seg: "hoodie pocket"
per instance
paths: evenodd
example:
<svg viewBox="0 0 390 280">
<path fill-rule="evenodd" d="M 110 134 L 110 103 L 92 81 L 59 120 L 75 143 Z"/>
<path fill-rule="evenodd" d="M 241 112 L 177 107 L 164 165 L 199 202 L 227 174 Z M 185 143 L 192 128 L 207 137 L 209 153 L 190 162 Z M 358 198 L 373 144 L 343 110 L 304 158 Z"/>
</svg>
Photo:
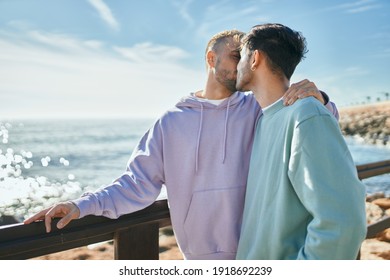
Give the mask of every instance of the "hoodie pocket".
<svg viewBox="0 0 390 280">
<path fill-rule="evenodd" d="M 237 249 L 238 240 L 241 226 L 243 207 L 245 195 L 245 189 L 243 186 L 235 188 L 215 189 L 204 191 L 198 191 L 193 193 L 186 218 L 184 224 L 184 230 L 187 240 L 187 247 L 184 252 L 194 255 L 203 255 L 226 252 L 227 253 L 235 253 Z"/>
</svg>

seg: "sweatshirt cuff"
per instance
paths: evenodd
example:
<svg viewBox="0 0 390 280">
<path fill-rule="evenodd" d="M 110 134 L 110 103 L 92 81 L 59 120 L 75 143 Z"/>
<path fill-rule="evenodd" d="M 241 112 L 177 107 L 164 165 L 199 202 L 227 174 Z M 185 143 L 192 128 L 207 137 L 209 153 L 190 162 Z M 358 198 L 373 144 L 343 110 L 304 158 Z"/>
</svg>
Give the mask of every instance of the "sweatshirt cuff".
<svg viewBox="0 0 390 280">
<path fill-rule="evenodd" d="M 330 100 L 328 95 L 324 92 L 320 90 L 319 90 L 321 94 L 324 99 L 324 104 L 325 106 L 329 103 L 329 99 Z"/>
<path fill-rule="evenodd" d="M 95 203 L 91 200 L 94 200 L 93 195 L 92 193 L 84 193 L 80 198 L 70 201 L 73 203 L 79 208 L 80 214 L 79 218 L 82 218 L 88 215 L 91 215 L 95 213 L 94 204 Z"/>
</svg>

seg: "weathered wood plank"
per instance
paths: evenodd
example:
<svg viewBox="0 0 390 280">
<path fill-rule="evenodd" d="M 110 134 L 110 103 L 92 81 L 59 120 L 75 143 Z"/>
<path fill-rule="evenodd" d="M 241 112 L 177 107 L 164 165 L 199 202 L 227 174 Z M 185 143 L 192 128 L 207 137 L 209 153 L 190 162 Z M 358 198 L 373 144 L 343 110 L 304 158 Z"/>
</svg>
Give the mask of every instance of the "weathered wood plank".
<svg viewBox="0 0 390 280">
<path fill-rule="evenodd" d="M 158 228 L 166 226 L 170 224 L 170 218 L 168 206 L 166 200 L 161 200 L 142 210 L 131 214 L 125 215 L 117 219 L 110 219 L 103 217 L 90 216 L 73 221 L 62 230 L 58 230 L 55 225 L 59 219 L 54 219 L 52 223 L 52 232 L 46 234 L 45 229 L 44 222 L 39 222 L 28 225 L 20 224 L 9 225 L 0 227 L 0 259 L 25 259 L 74 248 L 87 245 L 94 243 L 113 239 L 116 232 L 126 230 L 136 226 L 146 225 L 159 225 L 156 227 L 152 226 L 158 237 Z"/>
<path fill-rule="evenodd" d="M 372 163 L 360 165 L 357 166 L 357 168 L 359 179 L 364 179 L 384 174 L 390 173 L 390 160 L 386 160 L 388 161 L 383 161 Z"/>
<path fill-rule="evenodd" d="M 134 227 L 129 228 L 125 230 L 117 231 L 114 236 L 115 255 L 115 259 L 120 260 L 159 260 L 159 223 L 150 223 L 152 224 L 141 225 Z"/>
<path fill-rule="evenodd" d="M 368 239 L 370 238 L 374 238 L 378 235 L 377 234 L 388 228 L 390 228 L 390 217 L 388 217 L 368 226 L 366 238 Z"/>
</svg>

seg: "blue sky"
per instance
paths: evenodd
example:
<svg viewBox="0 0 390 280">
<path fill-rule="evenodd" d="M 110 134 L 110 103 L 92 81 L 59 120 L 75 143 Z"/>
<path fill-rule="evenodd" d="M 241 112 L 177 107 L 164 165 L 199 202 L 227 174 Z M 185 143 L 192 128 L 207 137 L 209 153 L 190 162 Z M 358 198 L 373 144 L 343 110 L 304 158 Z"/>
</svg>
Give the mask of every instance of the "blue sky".
<svg viewBox="0 0 390 280">
<path fill-rule="evenodd" d="M 278 22 L 302 32 L 307 40 L 309 52 L 294 74 L 292 82 L 307 78 L 315 82 L 322 90 L 326 91 L 339 107 L 367 101 L 367 95 L 373 101 L 385 99 L 384 92 L 390 92 L 390 0 L 332 0 L 324 1 L 302 0 L 219 1 L 169 0 L 0 0 L 0 119 L 20 117 L 156 117 L 175 104 L 179 98 L 189 93 L 203 88 L 205 79 L 204 49 L 210 37 L 220 31 L 233 28 L 248 32 L 253 25 L 269 22 Z"/>
</svg>

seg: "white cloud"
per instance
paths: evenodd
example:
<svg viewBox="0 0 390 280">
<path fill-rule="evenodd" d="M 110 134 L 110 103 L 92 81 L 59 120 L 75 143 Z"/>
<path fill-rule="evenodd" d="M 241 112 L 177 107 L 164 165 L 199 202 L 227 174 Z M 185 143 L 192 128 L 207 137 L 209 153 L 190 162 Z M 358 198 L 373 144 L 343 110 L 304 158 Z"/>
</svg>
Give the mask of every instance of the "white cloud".
<svg viewBox="0 0 390 280">
<path fill-rule="evenodd" d="M 109 116 L 156 117 L 172 106 L 184 95 L 203 87 L 203 72 L 189 69 L 177 62 L 188 54 L 179 48 L 146 43 L 127 48 L 111 47 L 118 52 L 109 51 L 110 47 L 102 48 L 102 43 L 98 41 L 84 41 L 70 36 L 30 31 L 23 37 L 16 39 L 0 35 L 0 94 L 1 98 L 0 107 L 0 118 L 32 116 L 50 117 Z M 66 47 L 60 48 L 50 39 L 58 38 Z M 133 55 L 134 59 L 130 60 L 121 58 L 117 52 L 129 57 Z M 141 57 L 137 58 L 140 53 Z"/>
<path fill-rule="evenodd" d="M 360 1 L 351 2 L 338 5 L 334 7 L 329 8 L 328 10 L 341 10 L 347 13 L 353 13 L 351 14 L 365 12 L 370 10 L 379 8 L 382 6 L 376 1 L 378 0 L 358 0 Z"/>
<path fill-rule="evenodd" d="M 352 77 L 359 76 L 364 76 L 369 74 L 371 72 L 366 68 L 365 68 L 357 66 L 351 66 L 344 69 L 344 76 Z"/>
<path fill-rule="evenodd" d="M 96 48 L 98 44 L 92 41 L 86 41 L 84 42 L 79 40 L 79 39 L 68 36 L 69 35 L 55 33 L 43 32 L 39 30 L 33 30 L 28 32 L 28 35 L 33 41 L 38 42 L 44 45 L 52 47 L 56 49 L 64 50 L 69 51 L 77 51 L 75 52 L 81 51 L 88 47 Z"/>
<path fill-rule="evenodd" d="M 373 53 L 369 54 L 370 59 L 371 58 L 383 60 L 383 59 L 390 58 L 390 48 L 383 48 L 385 49 L 381 49 Z"/>
<path fill-rule="evenodd" d="M 230 5 L 226 5 L 225 1 L 221 1 L 207 7 L 202 20 L 198 27 L 197 26 L 196 34 L 199 38 L 208 40 L 214 34 L 223 30 L 228 29 L 238 28 L 238 26 L 246 26 L 247 30 L 241 30 L 245 32 L 253 25 L 254 18 L 257 24 L 258 23 L 269 21 L 269 16 L 263 16 L 259 13 L 259 9 L 258 5 L 249 6 L 245 8 L 240 9 L 236 9 Z"/>
<path fill-rule="evenodd" d="M 380 7 L 380 5 L 366 5 L 368 6 L 363 6 L 355 8 L 347 9 L 346 13 L 358 13 L 365 12 L 370 10 L 375 9 Z"/>
<path fill-rule="evenodd" d="M 189 7 L 193 0 L 186 0 L 184 1 L 173 1 L 172 3 L 178 10 L 179 15 L 188 23 L 190 27 L 194 26 L 194 20 L 191 15 L 189 11 Z"/>
<path fill-rule="evenodd" d="M 103 21 L 105 21 L 109 26 L 115 30 L 119 30 L 120 26 L 118 22 L 113 15 L 110 9 L 103 1 L 104 0 L 88 0 L 89 3 L 96 9 Z"/>
<path fill-rule="evenodd" d="M 370 74 L 370 70 L 366 68 L 361 67 L 357 66 L 351 66 L 346 68 L 340 69 L 332 69 L 333 73 L 334 74 L 327 74 L 320 78 L 321 82 L 332 83 L 338 83 L 341 81 L 348 79 L 357 80 L 367 76 Z M 294 74 L 292 78 L 296 81 L 301 79 L 308 78 L 303 76 L 306 75 L 301 73 L 302 74 Z"/>
<path fill-rule="evenodd" d="M 162 45 L 155 45 L 149 42 L 145 42 L 137 44 L 130 48 L 113 47 L 115 48 L 113 49 L 128 59 L 134 62 L 146 63 L 149 62 L 175 62 L 180 60 L 189 56 L 189 54 L 183 50 L 177 47 L 168 46 Z"/>
</svg>

